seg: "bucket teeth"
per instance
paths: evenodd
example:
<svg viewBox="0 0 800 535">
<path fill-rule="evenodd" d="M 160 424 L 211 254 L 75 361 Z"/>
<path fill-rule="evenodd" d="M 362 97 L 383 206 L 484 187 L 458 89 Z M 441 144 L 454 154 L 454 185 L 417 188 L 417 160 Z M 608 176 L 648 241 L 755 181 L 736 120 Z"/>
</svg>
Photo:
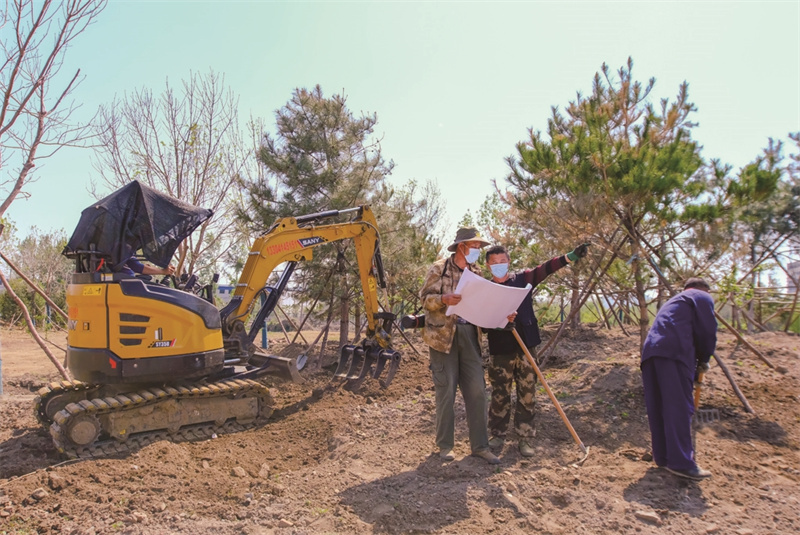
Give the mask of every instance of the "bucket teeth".
<svg viewBox="0 0 800 535">
<path fill-rule="evenodd" d="M 388 369 L 386 378 L 380 380 L 381 385 L 385 388 L 389 386 L 398 370 L 401 356 L 399 352 L 392 350 L 383 350 L 380 353 L 375 371 L 372 377 L 378 379 L 385 366 L 388 362 Z"/>
<path fill-rule="evenodd" d="M 365 361 L 365 352 L 364 348 L 360 347 L 356 347 L 353 352 L 352 361 L 346 376 L 348 380 L 349 379 L 355 379 L 359 377 L 359 373 L 361 369 L 362 365 Z"/>
<path fill-rule="evenodd" d="M 340 357 L 335 373 L 334 372 L 335 377 L 345 378 L 347 376 L 348 364 L 355 350 L 355 346 L 351 345 L 346 345 L 342 347 Z"/>
<path fill-rule="evenodd" d="M 373 364 L 376 362 L 379 350 L 376 348 L 371 348 L 366 350 L 364 354 L 363 362 L 357 375 L 352 376 L 348 375 L 348 379 L 356 379 L 361 380 L 370 374 Z"/>
<path fill-rule="evenodd" d="M 705 424 L 720 421 L 721 417 L 718 409 L 699 409 L 695 411 L 695 421 L 699 424 Z"/>
<path fill-rule="evenodd" d="M 341 354 L 334 377 L 360 381 L 370 375 L 375 379 L 379 379 L 382 387 L 388 387 L 398 369 L 401 355 L 398 351 L 376 347 L 365 347 L 350 345 L 344 345 L 341 350 Z M 385 380 L 379 378 L 388 364 L 388 368 Z"/>
</svg>

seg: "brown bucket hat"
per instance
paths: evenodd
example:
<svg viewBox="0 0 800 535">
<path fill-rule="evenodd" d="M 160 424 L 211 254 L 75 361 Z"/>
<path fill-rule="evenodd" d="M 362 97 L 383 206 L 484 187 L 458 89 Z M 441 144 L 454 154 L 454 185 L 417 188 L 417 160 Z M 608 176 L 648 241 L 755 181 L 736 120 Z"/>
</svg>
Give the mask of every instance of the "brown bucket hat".
<svg viewBox="0 0 800 535">
<path fill-rule="evenodd" d="M 475 228 L 460 228 L 457 232 L 455 241 L 446 249 L 451 252 L 455 252 L 456 248 L 459 243 L 471 241 L 477 241 L 481 243 L 481 248 L 490 245 L 490 242 L 483 239 Z"/>
</svg>

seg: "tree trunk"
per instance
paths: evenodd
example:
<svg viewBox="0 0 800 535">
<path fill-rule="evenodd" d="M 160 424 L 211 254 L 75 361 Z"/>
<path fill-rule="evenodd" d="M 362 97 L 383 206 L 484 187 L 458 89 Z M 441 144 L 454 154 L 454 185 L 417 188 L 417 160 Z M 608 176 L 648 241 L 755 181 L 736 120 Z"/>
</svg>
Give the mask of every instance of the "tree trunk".
<svg viewBox="0 0 800 535">
<path fill-rule="evenodd" d="M 354 343 L 357 343 L 362 329 L 362 313 L 360 304 L 357 300 L 354 306 Z"/>
<path fill-rule="evenodd" d="M 580 294 L 579 277 L 577 273 L 573 271 L 572 276 L 572 286 L 571 301 L 570 305 L 573 310 L 580 307 Z M 570 327 L 574 329 L 578 328 L 581 322 L 580 311 L 577 311 L 572 317 Z"/>
<path fill-rule="evenodd" d="M 329 305 L 328 312 L 324 329 L 323 339 L 318 353 L 317 359 L 315 363 L 315 368 L 320 370 L 322 363 L 327 345 L 329 330 L 332 319 L 335 301 L 335 294 L 331 293 L 331 299 Z"/>
<path fill-rule="evenodd" d="M 350 301 L 346 276 L 342 283 L 342 290 L 340 300 L 340 317 L 339 348 L 349 343 L 349 323 Z"/>
<path fill-rule="evenodd" d="M 645 289 L 641 265 L 639 260 L 634 260 L 634 271 L 636 295 L 639 306 L 639 320 L 640 342 L 640 348 L 642 348 L 648 332 L 649 322 L 649 315 L 645 293 Z"/>
</svg>

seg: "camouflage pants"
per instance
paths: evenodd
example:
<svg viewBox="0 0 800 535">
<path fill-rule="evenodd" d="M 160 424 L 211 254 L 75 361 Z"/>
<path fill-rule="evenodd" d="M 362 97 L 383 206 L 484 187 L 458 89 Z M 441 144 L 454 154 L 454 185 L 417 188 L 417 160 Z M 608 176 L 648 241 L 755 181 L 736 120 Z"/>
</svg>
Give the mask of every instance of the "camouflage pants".
<svg viewBox="0 0 800 535">
<path fill-rule="evenodd" d="M 514 410 L 514 418 L 515 430 L 518 438 L 533 438 L 535 434 L 535 395 L 536 376 L 526 357 L 521 352 L 512 354 L 492 355 L 488 373 L 492 390 L 488 421 L 490 434 L 499 437 L 505 437 L 511 416 L 511 393 L 512 383 L 516 383 L 516 402 Z M 530 348 L 531 355 L 535 357 L 535 349 Z"/>
</svg>

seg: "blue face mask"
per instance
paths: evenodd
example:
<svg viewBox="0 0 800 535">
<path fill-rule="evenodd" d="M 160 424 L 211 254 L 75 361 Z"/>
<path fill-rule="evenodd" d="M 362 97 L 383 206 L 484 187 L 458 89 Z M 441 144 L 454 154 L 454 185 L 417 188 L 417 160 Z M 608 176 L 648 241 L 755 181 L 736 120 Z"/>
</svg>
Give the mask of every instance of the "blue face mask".
<svg viewBox="0 0 800 535">
<path fill-rule="evenodd" d="M 494 264 L 489 266 L 492 273 L 496 278 L 501 278 L 505 277 L 508 272 L 509 264 L 507 263 L 503 263 L 499 264 Z"/>
<path fill-rule="evenodd" d="M 470 248 L 468 253 L 465 257 L 467 264 L 471 264 L 475 263 L 478 259 L 480 255 L 480 249 L 478 248 Z"/>
</svg>

